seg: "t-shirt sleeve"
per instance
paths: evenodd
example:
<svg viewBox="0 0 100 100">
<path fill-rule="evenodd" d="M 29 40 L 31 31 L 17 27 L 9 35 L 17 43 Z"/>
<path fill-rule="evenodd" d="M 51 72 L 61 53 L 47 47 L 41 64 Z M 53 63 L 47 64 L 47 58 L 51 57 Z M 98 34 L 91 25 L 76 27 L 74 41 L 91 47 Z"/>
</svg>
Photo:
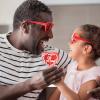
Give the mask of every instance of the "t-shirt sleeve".
<svg viewBox="0 0 100 100">
<path fill-rule="evenodd" d="M 100 76 L 100 67 L 94 67 L 96 68 L 92 68 L 92 69 L 87 71 L 85 75 L 83 76 L 82 83 L 83 84 L 87 82 L 92 80 L 96 80 L 97 77 Z"/>
<path fill-rule="evenodd" d="M 59 49 L 58 51 L 59 57 L 59 59 L 57 63 L 58 68 L 63 68 L 65 72 L 67 71 L 67 67 L 71 62 L 72 61 L 71 58 L 69 58 L 68 54 L 62 50 Z"/>
<path fill-rule="evenodd" d="M 83 84 L 87 82 L 92 80 L 96 80 L 97 76 L 90 74 L 92 75 L 87 75 L 83 78 L 82 83 Z"/>
</svg>

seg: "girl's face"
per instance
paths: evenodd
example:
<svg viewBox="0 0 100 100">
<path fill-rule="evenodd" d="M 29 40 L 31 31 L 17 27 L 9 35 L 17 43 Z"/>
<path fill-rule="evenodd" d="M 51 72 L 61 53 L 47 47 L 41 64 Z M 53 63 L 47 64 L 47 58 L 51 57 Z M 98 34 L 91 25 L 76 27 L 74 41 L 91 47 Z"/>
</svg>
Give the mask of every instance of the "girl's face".
<svg viewBox="0 0 100 100">
<path fill-rule="evenodd" d="M 70 47 L 70 49 L 69 56 L 73 59 L 77 61 L 85 56 L 87 56 L 87 51 L 88 47 L 85 47 L 87 46 L 83 44 L 86 42 L 88 42 L 88 41 L 80 37 L 78 34 L 81 34 L 83 32 L 79 29 L 81 28 L 78 28 L 74 30 L 74 34 L 73 34 L 69 45 Z"/>
<path fill-rule="evenodd" d="M 80 40 L 72 44 L 70 44 L 70 49 L 69 56 L 73 59 L 77 61 L 79 60 L 77 59 L 80 59 L 82 57 L 83 53 L 83 41 Z"/>
</svg>

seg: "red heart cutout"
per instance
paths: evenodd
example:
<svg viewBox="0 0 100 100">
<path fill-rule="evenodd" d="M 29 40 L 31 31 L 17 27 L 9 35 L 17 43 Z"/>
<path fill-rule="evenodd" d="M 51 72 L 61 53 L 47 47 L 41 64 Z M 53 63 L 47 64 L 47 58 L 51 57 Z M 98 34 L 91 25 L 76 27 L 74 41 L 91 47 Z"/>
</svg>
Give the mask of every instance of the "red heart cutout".
<svg viewBox="0 0 100 100">
<path fill-rule="evenodd" d="M 55 66 L 55 65 L 59 59 L 59 56 L 57 52 L 46 52 L 42 53 L 42 58 L 45 63 L 50 67 Z"/>
</svg>

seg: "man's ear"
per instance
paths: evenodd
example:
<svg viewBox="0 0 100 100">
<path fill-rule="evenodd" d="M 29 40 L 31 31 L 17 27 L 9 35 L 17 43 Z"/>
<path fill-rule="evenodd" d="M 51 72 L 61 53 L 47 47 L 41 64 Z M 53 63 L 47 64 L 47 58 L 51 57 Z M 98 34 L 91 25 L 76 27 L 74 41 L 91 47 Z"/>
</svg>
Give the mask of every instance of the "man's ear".
<svg viewBox="0 0 100 100">
<path fill-rule="evenodd" d="M 85 45 L 83 49 L 83 53 L 86 54 L 88 54 L 92 52 L 92 46 L 90 45 Z"/>
<path fill-rule="evenodd" d="M 23 21 L 21 24 L 21 28 L 24 33 L 29 33 L 29 28 L 30 30 L 29 26 L 29 23 L 26 22 L 28 21 Z"/>
</svg>

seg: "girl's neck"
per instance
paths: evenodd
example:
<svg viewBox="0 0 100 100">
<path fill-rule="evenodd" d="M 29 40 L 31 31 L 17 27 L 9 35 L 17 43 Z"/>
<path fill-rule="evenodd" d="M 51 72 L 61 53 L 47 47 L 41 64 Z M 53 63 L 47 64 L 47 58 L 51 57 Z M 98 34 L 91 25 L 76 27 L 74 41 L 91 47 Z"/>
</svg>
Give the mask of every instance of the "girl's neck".
<svg viewBox="0 0 100 100">
<path fill-rule="evenodd" d="M 93 67 L 97 65 L 96 64 L 94 60 L 88 59 L 82 59 L 78 61 L 78 65 L 77 70 L 85 70 Z"/>
</svg>

